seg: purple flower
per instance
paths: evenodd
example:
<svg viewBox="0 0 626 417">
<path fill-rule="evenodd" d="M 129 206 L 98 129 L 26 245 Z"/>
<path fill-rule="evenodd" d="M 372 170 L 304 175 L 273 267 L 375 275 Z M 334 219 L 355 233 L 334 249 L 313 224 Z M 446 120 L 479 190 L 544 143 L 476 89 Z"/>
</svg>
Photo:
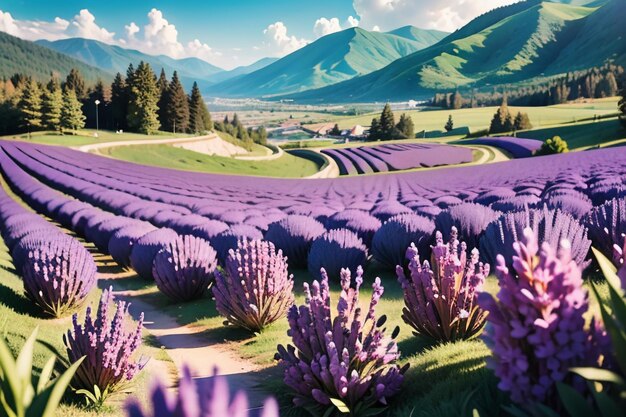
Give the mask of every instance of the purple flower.
<svg viewBox="0 0 626 417">
<path fill-rule="evenodd" d="M 386 267 L 393 268 L 397 265 L 402 264 L 404 260 L 404 254 L 407 247 L 414 243 L 422 255 L 428 252 L 430 240 L 435 228 L 434 222 L 425 217 L 413 214 L 402 214 L 388 219 L 375 234 L 372 243 L 372 252 L 374 259 Z"/>
<path fill-rule="evenodd" d="M 72 386 L 77 389 L 85 389 L 91 393 L 96 385 L 103 392 L 112 393 L 120 389 L 127 383 L 145 366 L 145 362 L 137 362 L 133 360 L 133 355 L 142 343 L 143 313 L 140 317 L 139 323 L 135 329 L 128 328 L 128 304 L 122 301 L 115 302 L 116 309 L 115 314 L 111 312 L 113 301 L 112 287 L 104 291 L 100 300 L 95 320 L 92 317 L 91 306 L 86 309 L 84 324 L 79 323 L 77 314 L 72 315 L 73 328 L 64 335 L 64 342 L 70 362 L 73 363 L 84 356 L 84 360 L 78 369 L 72 382 Z"/>
<path fill-rule="evenodd" d="M 240 240 L 236 250 L 231 249 L 226 260 L 223 273 L 216 270 L 213 291 L 218 312 L 227 319 L 229 323 L 253 332 L 257 332 L 284 316 L 289 308 L 293 303 L 293 276 L 289 275 L 287 260 L 279 249 L 277 253 L 272 243 L 259 240 Z"/>
<path fill-rule="evenodd" d="M 271 242 L 279 249 L 282 250 L 284 254 L 288 259 L 292 267 L 302 267 L 307 265 L 307 258 L 310 247 L 313 241 L 326 232 L 324 226 L 318 221 L 310 217 L 301 215 L 291 215 L 286 218 L 270 225 L 264 239 Z"/>
<path fill-rule="evenodd" d="M 536 402 L 557 407 L 556 383 L 566 381 L 571 367 L 599 366 L 608 340 L 595 319 L 587 331 L 584 316 L 588 310 L 588 295 L 583 286 L 582 270 L 573 259 L 570 243 L 564 240 L 558 254 L 550 244 L 544 242 L 540 250 L 536 236 L 531 229 L 525 229 L 522 240 L 514 243 L 513 267 L 509 269 L 503 255 L 498 257 L 497 273 L 500 289 L 496 298 L 486 292 L 479 295 L 479 305 L 489 312 L 484 338 L 493 355 L 488 361 L 488 367 L 493 369 L 500 381 L 498 386 L 501 390 L 509 392 L 513 401 L 523 406 Z"/>
<path fill-rule="evenodd" d="M 320 278 L 320 271 L 323 267 L 332 279 L 339 280 L 340 275 L 342 268 L 354 269 L 365 264 L 367 260 L 368 251 L 362 241 L 355 233 L 345 229 L 333 229 L 315 240 L 312 244 L 308 259 L 308 269 L 314 278 Z"/>
<path fill-rule="evenodd" d="M 306 304 L 301 306 L 292 306 L 288 314 L 289 328 L 288 334 L 292 339 L 293 345 L 283 346 L 279 344 L 276 357 L 284 367 L 284 382 L 295 391 L 294 405 L 321 409 L 320 416 L 326 410 L 334 408 L 331 398 L 342 403 L 352 412 L 365 412 L 370 408 L 387 404 L 387 400 L 399 391 L 407 367 L 401 369 L 395 362 L 400 354 L 393 338 L 385 336 L 385 316 L 376 318 L 376 307 L 384 291 L 379 278 L 375 280 L 368 311 L 362 312 L 359 306 L 359 290 L 363 280 L 363 270 L 359 267 L 353 284 L 349 270 L 345 269 L 341 272 L 341 294 L 337 304 L 337 312 L 331 316 L 331 304 L 327 273 L 322 269 L 322 281 L 304 285 Z"/>
<path fill-rule="evenodd" d="M 405 305 L 402 316 L 403 320 L 413 328 L 416 335 L 422 335 L 441 342 L 445 342 L 468 339 L 478 334 L 484 326 L 486 314 L 477 304 L 477 295 L 482 289 L 485 279 L 489 274 L 489 266 L 478 262 L 479 254 L 475 248 L 468 260 L 466 246 L 457 240 L 458 231 L 453 227 L 450 233 L 450 241 L 444 245 L 442 234 L 438 231 L 436 235 L 436 246 L 432 247 L 431 265 L 425 261 L 421 264 L 417 249 L 413 244 L 407 249 L 409 275 L 407 276 L 402 266 L 397 266 L 398 279 L 403 289 Z"/>
</svg>

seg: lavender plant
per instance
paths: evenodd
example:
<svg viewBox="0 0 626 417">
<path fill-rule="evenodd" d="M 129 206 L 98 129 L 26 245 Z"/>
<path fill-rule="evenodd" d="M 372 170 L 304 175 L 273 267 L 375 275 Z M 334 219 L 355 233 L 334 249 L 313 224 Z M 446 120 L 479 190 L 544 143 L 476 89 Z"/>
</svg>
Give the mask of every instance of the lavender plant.
<svg viewBox="0 0 626 417">
<path fill-rule="evenodd" d="M 619 266 L 620 256 L 612 250 L 617 245 L 622 245 L 626 231 L 626 198 L 617 198 L 609 201 L 591 210 L 586 218 L 586 224 L 589 229 L 589 234 L 594 243 L 594 247 L 600 250 L 606 257 L 612 257 L 615 265 Z"/>
<path fill-rule="evenodd" d="M 131 417 L 245 417 L 250 416 L 247 395 L 242 391 L 238 392 L 231 401 L 228 383 L 225 378 L 217 376 L 210 379 L 206 384 L 200 385 L 193 379 L 189 367 L 183 367 L 177 395 L 173 396 L 161 381 L 157 381 L 152 390 L 150 409 L 145 412 L 137 399 L 130 399 L 126 405 L 126 416 Z M 278 405 L 273 398 L 268 398 L 265 402 L 260 417 L 279 417 Z"/>
<path fill-rule="evenodd" d="M 366 247 L 356 233 L 346 229 L 333 229 L 316 239 L 312 244 L 308 259 L 308 269 L 312 276 L 316 278 L 320 278 L 320 271 L 322 267 L 326 270 L 330 277 L 336 281 L 339 279 L 342 268 L 355 269 L 361 265 L 365 264 L 367 260 L 368 252 Z"/>
<path fill-rule="evenodd" d="M 537 238 L 530 228 L 524 231 L 523 239 L 514 244 L 515 254 L 511 271 L 502 255 L 498 257 L 497 273 L 500 289 L 496 298 L 486 292 L 479 295 L 479 305 L 489 312 L 484 338 L 493 355 L 487 363 L 499 379 L 498 388 L 510 393 L 511 399 L 520 406 L 529 407 L 536 402 L 559 408 L 556 383 L 570 380 L 569 367 L 599 366 L 606 348 L 607 339 L 597 322 L 593 320 L 589 329 L 585 327 L 585 315 L 589 307 L 587 291 L 583 288 L 582 269 L 573 259 L 570 244 L 564 240 L 558 253 L 550 244 L 544 242 L 540 250 Z"/>
<path fill-rule="evenodd" d="M 84 356 L 84 360 L 78 369 L 72 381 L 73 387 L 97 398 L 100 403 L 104 402 L 107 396 L 117 391 L 127 383 L 131 381 L 145 365 L 145 361 L 136 361 L 132 358 L 142 342 L 143 314 L 141 314 L 139 322 L 135 329 L 131 330 L 127 324 L 128 316 L 128 304 L 122 301 L 115 302 L 116 310 L 111 319 L 109 314 L 114 301 L 112 287 L 104 291 L 100 300 L 95 320 L 93 320 L 91 306 L 86 309 L 84 324 L 79 324 L 77 313 L 73 317 L 73 326 L 63 337 L 69 359 L 72 364 Z"/>
<path fill-rule="evenodd" d="M 469 339 L 479 334 L 485 324 L 486 312 L 478 306 L 477 297 L 490 270 L 489 265 L 479 264 L 479 254 L 477 249 L 472 250 L 469 260 L 465 243 L 459 244 L 457 228 L 452 227 L 448 243 L 444 244 L 441 232 L 436 231 L 436 245 L 432 248 L 431 265 L 426 261 L 421 265 L 417 248 L 413 244 L 407 249 L 407 256 L 409 273 L 407 277 L 402 266 L 397 266 L 396 272 L 404 293 L 405 306 L 402 313 L 403 320 L 414 329 L 416 335 L 425 336 L 440 342 L 450 342 Z"/>
<path fill-rule="evenodd" d="M 199 298 L 205 293 L 214 278 L 214 272 L 217 266 L 216 252 L 205 240 L 188 235 L 184 235 L 169 243 L 156 255 L 153 265 L 153 275 L 158 289 L 174 301 L 184 302 Z"/>
<path fill-rule="evenodd" d="M 434 231 L 435 226 L 433 221 L 425 217 L 413 214 L 402 214 L 388 219 L 375 234 L 372 243 L 372 251 L 374 259 L 386 267 L 393 268 L 397 265 L 402 264 L 404 260 L 404 254 L 408 246 L 414 243 L 423 255 L 428 252 L 430 240 Z"/>
<path fill-rule="evenodd" d="M 77 239 L 56 239 L 52 240 L 42 241 L 27 253 L 28 258 L 23 262 L 22 271 L 25 293 L 32 301 L 40 307 L 45 314 L 55 317 L 61 317 L 80 306 L 96 283 L 96 275 L 97 269 L 92 256 Z"/>
<path fill-rule="evenodd" d="M 353 289 L 350 270 L 344 269 L 341 274 L 341 293 L 334 320 L 331 316 L 328 276 L 322 269 L 322 280 L 313 282 L 312 286 L 304 284 L 306 304 L 302 306 L 292 306 L 288 315 L 289 327 L 288 335 L 292 338 L 293 345 L 285 347 L 279 344 L 276 357 L 284 367 L 284 382 L 295 391 L 294 405 L 306 408 L 315 415 L 329 415 L 335 410 L 354 416 L 363 415 L 372 415 L 376 408 L 387 404 L 387 400 L 398 392 L 408 365 L 402 368 L 395 364 L 400 354 L 394 339 L 400 329 L 395 329 L 391 337 L 386 336 L 384 326 L 386 316 L 376 317 L 376 307 L 384 291 L 379 278 L 375 280 L 368 311 L 364 316 L 359 305 L 359 290 L 363 281 L 363 270 L 358 267 Z"/>
<path fill-rule="evenodd" d="M 220 314 L 226 318 L 229 323 L 253 332 L 258 332 L 285 315 L 288 309 L 293 303 L 293 276 L 289 275 L 287 260 L 279 249 L 277 253 L 273 244 L 269 242 L 258 240 L 250 241 L 243 239 L 238 242 L 238 246 L 236 250 L 231 249 L 226 260 L 223 273 L 216 270 L 213 292 L 216 302 L 216 307 Z"/>
</svg>

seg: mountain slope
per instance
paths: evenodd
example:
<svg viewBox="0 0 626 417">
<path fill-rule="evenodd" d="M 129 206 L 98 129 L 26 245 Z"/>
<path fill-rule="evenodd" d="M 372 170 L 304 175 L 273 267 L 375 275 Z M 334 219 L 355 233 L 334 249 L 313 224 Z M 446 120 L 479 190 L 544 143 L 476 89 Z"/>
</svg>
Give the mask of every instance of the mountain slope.
<svg viewBox="0 0 626 417">
<path fill-rule="evenodd" d="M 119 72 L 125 74 L 127 67 L 131 63 L 136 66 L 141 61 L 149 63 L 157 75 L 163 67 L 169 78 L 175 69 L 186 88 L 190 88 L 195 80 L 202 86 L 210 85 L 209 77 L 223 71 L 223 70 L 197 58 L 174 59 L 163 55 L 157 56 L 149 55 L 136 50 L 127 49 L 88 39 L 72 38 L 52 42 L 44 40 L 36 41 L 40 45 L 52 49 L 90 65 L 100 68 L 112 74 Z"/>
<path fill-rule="evenodd" d="M 238 97 L 270 96 L 295 92 L 326 86 L 377 70 L 402 57 L 419 50 L 421 44 L 416 41 L 390 34 L 371 32 L 358 28 L 353 28 L 327 35 L 270 65 L 251 74 L 221 83 L 209 88 L 207 94 L 215 96 Z"/>
<path fill-rule="evenodd" d="M 32 76 L 41 81 L 45 81 L 49 79 L 51 73 L 55 73 L 60 77 L 64 77 L 69 73 L 72 68 L 78 69 L 83 75 L 87 81 L 94 82 L 99 78 L 103 80 L 109 80 L 113 78 L 112 75 L 97 68 L 84 64 L 84 63 L 38 45 L 32 42 L 26 41 L 3 32 L 0 32 L 0 78 L 9 77 L 17 73 L 24 73 Z"/>
<path fill-rule="evenodd" d="M 297 100 L 343 102 L 348 101 L 397 100 L 413 98 L 427 98 L 435 91 L 449 91 L 461 86 L 467 88 L 518 82 L 542 75 L 552 75 L 603 64 L 608 59 L 612 58 L 623 64 L 625 44 L 623 34 L 624 9 L 618 3 L 623 0 L 611 0 L 599 9 L 552 2 L 528 1 L 497 9 L 477 18 L 436 45 L 396 61 L 379 71 L 341 83 L 332 87 L 290 96 Z"/>
<path fill-rule="evenodd" d="M 436 30 L 427 30 L 418 28 L 414 26 L 404 26 L 387 33 L 417 42 L 419 50 L 424 49 L 435 44 L 445 38 L 450 33 Z"/>
<path fill-rule="evenodd" d="M 245 66 L 240 66 L 235 68 L 231 70 L 225 71 L 220 72 L 209 77 L 209 81 L 214 83 L 218 83 L 254 72 L 274 63 L 280 58 L 267 57 L 259 60 L 249 65 Z"/>
</svg>

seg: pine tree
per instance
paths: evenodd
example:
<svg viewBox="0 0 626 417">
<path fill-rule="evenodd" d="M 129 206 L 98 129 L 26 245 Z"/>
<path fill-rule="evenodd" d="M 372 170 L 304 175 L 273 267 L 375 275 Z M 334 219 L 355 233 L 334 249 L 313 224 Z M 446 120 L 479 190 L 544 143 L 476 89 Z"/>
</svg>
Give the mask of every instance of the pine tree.
<svg viewBox="0 0 626 417">
<path fill-rule="evenodd" d="M 61 119 L 63 103 L 63 95 L 58 81 L 56 77 L 52 77 L 45 90 L 44 89 L 42 108 L 42 120 L 43 126 L 47 129 L 55 131 L 61 131 Z"/>
<path fill-rule="evenodd" d="M 379 118 L 373 118 L 372 120 L 368 138 L 370 140 L 376 140 L 380 139 L 381 132 L 380 131 L 380 123 L 378 119 Z"/>
<path fill-rule="evenodd" d="M 36 130 L 42 127 L 42 104 L 41 91 L 37 82 L 31 79 L 25 86 L 22 92 L 21 99 L 18 105 L 21 112 L 23 125 L 28 131 L 29 135 L 32 130 Z"/>
<path fill-rule="evenodd" d="M 380 138 L 384 140 L 388 140 L 393 139 L 394 134 L 396 131 L 395 117 L 388 102 L 384 108 L 381 114 L 380 123 Z"/>
<path fill-rule="evenodd" d="M 489 130 L 490 134 L 508 132 L 513 130 L 513 120 L 511 116 L 508 107 L 506 94 L 503 98 L 502 103 L 500 107 L 496 112 L 491 122 Z"/>
<path fill-rule="evenodd" d="M 162 120 L 165 130 L 176 132 L 185 132 L 188 130 L 190 117 L 189 100 L 179 79 L 176 71 L 174 71 L 173 76 L 165 95 L 165 107 L 164 112 L 165 118 Z"/>
<path fill-rule="evenodd" d="M 76 95 L 75 90 L 68 88 L 64 90 L 63 99 L 63 103 L 61 119 L 61 126 L 63 129 L 72 130 L 75 135 L 78 129 L 84 128 L 85 121 L 85 117 L 82 111 L 82 106 Z"/>
<path fill-rule="evenodd" d="M 127 120 L 129 128 L 134 131 L 145 134 L 153 134 L 157 132 L 160 126 L 158 118 L 158 107 L 159 93 L 157 87 L 156 78 L 149 64 L 142 61 L 137 68 L 132 77 L 128 82 L 129 92 L 129 100 Z"/>
<path fill-rule="evenodd" d="M 162 68 L 159 78 L 157 82 L 157 86 L 159 93 L 159 100 L 157 104 L 159 108 L 158 114 L 160 122 L 161 122 L 162 130 L 169 131 L 173 131 L 173 126 L 168 124 L 167 115 L 167 107 L 168 95 L 169 83 L 166 77 L 164 69 Z"/>
<path fill-rule="evenodd" d="M 451 102 L 451 108 L 454 109 L 461 109 L 463 105 L 463 98 L 458 90 L 456 90 L 456 92 L 452 95 Z"/>
<path fill-rule="evenodd" d="M 120 73 L 117 73 L 111 87 L 111 101 L 110 106 L 113 125 L 115 130 L 126 130 L 127 126 L 127 121 L 128 97 L 126 85 L 124 78 Z"/>
<path fill-rule="evenodd" d="M 396 127 L 400 134 L 406 138 L 415 138 L 415 129 L 414 124 L 411 117 L 404 113 L 401 116 L 399 121 Z"/>
<path fill-rule="evenodd" d="M 78 69 L 72 68 L 66 79 L 64 86 L 64 89 L 70 89 L 74 90 L 78 99 L 81 100 L 85 99 L 87 96 L 87 90 L 84 78 Z"/>
<path fill-rule="evenodd" d="M 329 133 L 333 136 L 339 136 L 341 135 L 341 131 L 338 125 L 339 124 L 335 124 L 333 128 Z"/>
<path fill-rule="evenodd" d="M 85 126 L 92 128 L 106 128 L 108 120 L 107 114 L 109 109 L 109 105 L 111 98 L 110 91 L 106 88 L 101 80 L 98 80 L 93 88 L 89 90 L 87 99 L 83 101 L 83 112 L 86 116 Z M 100 104 L 96 105 L 97 100 Z M 98 116 L 96 118 L 96 111 Z"/>
<path fill-rule="evenodd" d="M 525 130 L 532 129 L 532 125 L 529 118 L 528 114 L 520 112 L 519 111 L 515 118 L 514 122 L 514 126 L 513 130 L 517 131 L 520 130 Z"/>
<path fill-rule="evenodd" d="M 451 132 L 454 128 L 454 124 L 453 120 L 452 115 L 449 115 L 448 121 L 447 122 L 444 128 L 447 132 Z"/>
<path fill-rule="evenodd" d="M 192 133 L 200 133 L 200 132 L 212 130 L 213 126 L 210 114 L 200 92 L 200 91 L 196 82 L 194 82 L 189 98 L 189 106 L 188 110 L 189 114 L 189 121 L 188 130 Z M 228 117 L 226 116 L 224 120 L 224 129 L 230 133 Z M 239 123 L 237 116 L 232 121 Z M 231 126 L 235 126 L 234 122 Z"/>
</svg>

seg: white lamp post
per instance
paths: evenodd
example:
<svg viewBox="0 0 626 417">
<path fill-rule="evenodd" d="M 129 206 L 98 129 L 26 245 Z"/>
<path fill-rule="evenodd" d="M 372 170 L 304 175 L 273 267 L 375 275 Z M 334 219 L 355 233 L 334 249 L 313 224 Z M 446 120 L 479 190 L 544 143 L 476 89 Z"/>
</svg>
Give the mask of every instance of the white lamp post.
<svg viewBox="0 0 626 417">
<path fill-rule="evenodd" d="M 98 107 L 100 103 L 100 100 L 96 99 L 95 101 L 96 109 L 96 130 L 98 133 L 99 129 L 99 114 Z"/>
</svg>

